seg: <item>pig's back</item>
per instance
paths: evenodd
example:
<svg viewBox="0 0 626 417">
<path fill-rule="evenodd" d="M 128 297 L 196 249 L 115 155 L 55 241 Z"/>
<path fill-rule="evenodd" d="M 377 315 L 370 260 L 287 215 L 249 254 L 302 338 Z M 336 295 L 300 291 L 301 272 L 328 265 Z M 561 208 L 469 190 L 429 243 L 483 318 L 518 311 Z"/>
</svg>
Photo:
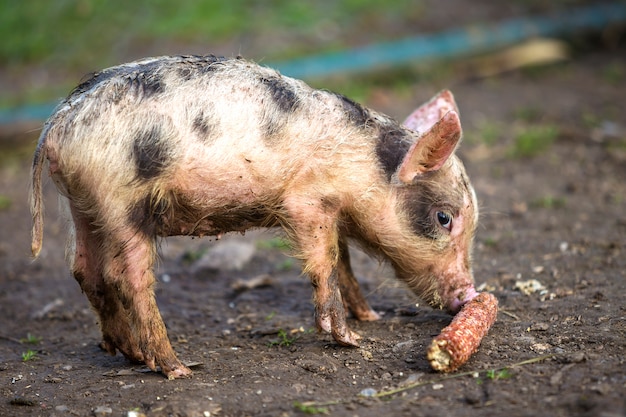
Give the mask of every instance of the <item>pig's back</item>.
<svg viewBox="0 0 626 417">
<path fill-rule="evenodd" d="M 325 168 L 332 168 L 337 175 L 341 167 L 337 160 L 348 158 L 356 164 L 363 162 L 371 168 L 373 144 L 367 125 L 380 116 L 341 96 L 333 93 L 312 89 L 303 82 L 282 76 L 275 71 L 241 59 L 179 56 L 151 58 L 103 70 L 78 86 L 59 107 L 47 126 L 53 137 L 49 147 L 56 148 L 61 172 L 111 184 L 127 184 L 158 179 L 172 181 L 182 187 L 207 187 L 207 182 L 218 187 L 232 186 L 233 178 L 242 180 L 241 187 L 267 191 L 285 187 L 286 182 L 295 180 L 304 168 L 316 167 L 322 174 Z"/>
<path fill-rule="evenodd" d="M 125 206 L 137 206 L 142 201 L 170 201 L 164 206 L 185 205 L 187 211 L 197 213 L 210 207 L 280 206 L 288 195 L 314 199 L 324 196 L 349 205 L 359 201 L 369 201 L 371 195 L 385 185 L 401 160 L 403 153 L 414 140 L 414 134 L 387 117 L 366 108 L 338 94 L 312 89 L 303 82 L 282 76 L 274 71 L 240 59 L 227 60 L 213 57 L 163 57 L 143 60 L 102 71 L 76 88 L 48 121 L 41 140 L 47 140 L 46 150 L 52 166 L 56 166 L 55 181 L 67 195 L 80 195 L 87 211 L 92 204 L 104 206 L 103 213 Z"/>
</svg>

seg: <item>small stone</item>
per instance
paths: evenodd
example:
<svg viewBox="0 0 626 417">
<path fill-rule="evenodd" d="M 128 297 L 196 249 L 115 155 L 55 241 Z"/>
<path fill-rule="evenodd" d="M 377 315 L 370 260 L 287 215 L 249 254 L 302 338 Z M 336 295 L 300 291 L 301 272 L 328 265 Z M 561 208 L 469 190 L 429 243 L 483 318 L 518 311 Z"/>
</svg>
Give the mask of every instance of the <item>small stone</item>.
<svg viewBox="0 0 626 417">
<path fill-rule="evenodd" d="M 298 394 L 299 394 L 307 389 L 306 385 L 305 384 L 295 383 L 297 384 L 293 384 L 292 387 L 296 392 Z"/>
<path fill-rule="evenodd" d="M 103 417 L 107 416 L 112 415 L 113 409 L 107 406 L 98 406 L 93 410 L 94 416 L 99 417 Z"/>
<path fill-rule="evenodd" d="M 256 248 L 254 244 L 246 241 L 241 241 L 234 240 L 230 241 L 225 241 L 217 244 L 204 254 L 192 267 L 192 272 L 197 272 L 204 269 L 215 270 L 241 270 L 252 258 L 256 252 Z"/>
<path fill-rule="evenodd" d="M 200 416 L 209 417 L 221 415 L 221 405 L 213 402 L 200 399 L 196 400 L 192 398 L 186 398 L 188 399 L 177 401 L 165 401 L 154 406 L 150 410 L 150 417 L 185 416 Z"/>
<path fill-rule="evenodd" d="M 607 395 L 612 392 L 612 387 L 610 384 L 606 383 L 599 383 L 599 384 L 591 386 L 590 389 L 595 392 L 596 392 L 601 395 Z"/>
<path fill-rule="evenodd" d="M 424 374 L 422 373 L 415 373 L 409 375 L 406 380 L 402 381 L 399 385 L 400 386 L 406 386 L 411 385 L 416 383 L 422 378 Z"/>
<path fill-rule="evenodd" d="M 484 395 L 477 391 L 471 391 L 467 393 L 466 392 L 465 401 L 470 405 L 476 405 L 480 403 L 481 403 L 483 396 Z"/>
<path fill-rule="evenodd" d="M 36 402 L 30 399 L 22 397 L 15 397 L 9 402 L 11 405 L 18 406 L 26 406 L 31 407 L 36 405 Z"/>
<path fill-rule="evenodd" d="M 377 390 L 373 388 L 367 388 L 360 391 L 359 396 L 364 397 L 372 397 L 377 394 Z"/>
<path fill-rule="evenodd" d="M 542 343 L 538 342 L 531 345 L 531 349 L 536 352 L 539 353 L 543 353 L 549 351 L 552 347 L 552 346 L 546 343 Z"/>
<path fill-rule="evenodd" d="M 579 363 L 584 361 L 585 359 L 585 353 L 583 352 L 574 352 L 566 357 L 567 362 L 572 363 Z"/>
<path fill-rule="evenodd" d="M 296 359 L 295 364 L 310 372 L 320 375 L 329 375 L 334 374 L 337 370 L 336 364 L 334 360 L 324 355 L 317 355 L 313 354 L 306 358 Z"/>
<path fill-rule="evenodd" d="M 546 289 L 542 283 L 535 279 L 525 281 L 517 280 L 515 284 L 514 289 L 519 291 L 526 295 L 529 295 L 538 292 L 540 292 Z"/>
<path fill-rule="evenodd" d="M 563 373 L 563 372 L 559 370 L 550 377 L 550 385 L 553 386 L 558 386 L 562 383 Z"/>
<path fill-rule="evenodd" d="M 416 342 L 412 340 L 408 340 L 408 341 L 401 342 L 395 345 L 391 350 L 395 353 L 402 353 L 410 351 L 414 346 Z"/>
<path fill-rule="evenodd" d="M 372 351 L 364 350 L 366 349 L 361 349 L 361 354 L 364 359 L 368 361 L 372 361 L 373 360 L 373 356 L 371 352 Z"/>
<path fill-rule="evenodd" d="M 531 326 L 531 331 L 547 331 L 549 328 L 550 327 L 548 323 L 540 322 L 538 323 L 536 323 Z"/>
</svg>

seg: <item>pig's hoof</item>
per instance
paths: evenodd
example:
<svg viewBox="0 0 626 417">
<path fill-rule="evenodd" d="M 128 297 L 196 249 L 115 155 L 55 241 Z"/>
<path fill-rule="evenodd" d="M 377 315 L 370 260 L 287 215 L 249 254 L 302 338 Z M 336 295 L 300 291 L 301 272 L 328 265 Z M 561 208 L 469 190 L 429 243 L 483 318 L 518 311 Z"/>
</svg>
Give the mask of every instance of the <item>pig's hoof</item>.
<svg viewBox="0 0 626 417">
<path fill-rule="evenodd" d="M 173 353 L 170 355 L 160 356 L 149 361 L 146 361 L 146 365 L 153 370 L 156 371 L 155 361 L 157 366 L 159 366 L 161 371 L 169 380 L 190 376 L 192 372 L 189 368 L 182 364 L 178 359 Z"/>
<path fill-rule="evenodd" d="M 359 334 L 348 329 L 347 331 L 342 334 L 334 333 L 333 331 L 333 336 L 336 342 L 342 346 L 353 347 L 359 347 L 360 345 L 359 341 L 361 340 L 361 336 Z"/>
<path fill-rule="evenodd" d="M 167 369 L 163 368 L 162 367 L 162 371 L 166 377 L 170 380 L 187 377 L 191 376 L 192 372 L 190 369 L 185 366 L 181 364 L 180 365 L 174 368 Z"/>
<path fill-rule="evenodd" d="M 324 316 L 326 317 L 318 317 L 317 320 L 317 325 L 318 331 L 327 333 L 331 333 L 332 331 L 332 325 L 331 320 L 329 316 Z"/>
<path fill-rule="evenodd" d="M 114 356 L 116 355 L 116 348 L 113 344 L 106 341 L 107 340 L 102 340 L 99 345 L 100 349 L 101 349 L 108 353 L 109 355 Z"/>
<path fill-rule="evenodd" d="M 125 348 L 121 348 L 112 342 L 105 339 L 100 342 L 99 347 L 106 352 L 112 356 L 115 356 L 118 349 L 128 360 L 134 363 L 144 363 L 144 357 L 140 350 L 127 346 Z"/>
<path fill-rule="evenodd" d="M 353 313 L 356 318 L 361 321 L 374 321 L 378 320 L 382 317 L 381 316 L 373 310 L 369 309 L 370 310 L 358 311 Z"/>
</svg>

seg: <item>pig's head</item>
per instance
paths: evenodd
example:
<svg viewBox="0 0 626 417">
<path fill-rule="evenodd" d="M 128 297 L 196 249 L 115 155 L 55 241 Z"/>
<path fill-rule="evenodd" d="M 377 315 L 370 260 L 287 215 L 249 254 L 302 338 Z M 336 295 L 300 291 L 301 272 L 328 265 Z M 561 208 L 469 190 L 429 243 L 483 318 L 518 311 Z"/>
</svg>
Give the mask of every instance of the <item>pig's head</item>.
<svg viewBox="0 0 626 417">
<path fill-rule="evenodd" d="M 398 210 L 402 211 L 401 217 L 408 220 L 411 236 L 413 254 L 405 253 L 404 257 L 409 257 L 400 265 L 396 265 L 399 274 L 418 295 L 434 306 L 445 308 L 454 314 L 464 304 L 476 296 L 471 267 L 471 257 L 472 243 L 478 215 L 478 211 L 475 194 L 461 161 L 454 153 L 461 138 L 461 128 L 457 108 L 450 91 L 444 91 L 412 113 L 403 124 L 419 134 L 419 138 L 408 150 L 392 178 L 398 190 Z"/>
</svg>

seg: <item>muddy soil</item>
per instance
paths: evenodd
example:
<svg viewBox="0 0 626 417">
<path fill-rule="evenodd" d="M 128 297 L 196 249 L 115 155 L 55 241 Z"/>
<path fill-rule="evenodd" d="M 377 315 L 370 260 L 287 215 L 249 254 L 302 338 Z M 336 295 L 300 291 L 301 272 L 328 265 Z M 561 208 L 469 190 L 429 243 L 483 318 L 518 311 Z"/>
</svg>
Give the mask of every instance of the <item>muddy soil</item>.
<svg viewBox="0 0 626 417">
<path fill-rule="evenodd" d="M 100 336 L 95 316 L 64 263 L 64 224 L 58 215 L 54 186 L 46 184 L 47 219 L 43 255 L 34 263 L 29 258 L 28 170 L 36 132 L 3 145 L 0 174 L 0 415 L 7 416 L 132 416 L 293 416 L 319 412 L 339 416 L 483 416 L 620 416 L 626 413 L 626 205 L 626 50 L 588 53 L 539 71 L 518 71 L 484 79 L 442 79 L 413 85 L 410 91 L 397 96 L 381 88 L 366 103 L 399 119 L 438 90 L 448 86 L 456 94 L 466 134 L 460 153 L 473 181 L 482 208 L 474 253 L 476 284 L 498 296 L 501 308 L 497 321 L 475 356 L 455 374 L 445 376 L 432 372 L 424 355 L 429 342 L 452 318 L 444 312 L 429 309 L 395 281 L 389 268 L 354 250 L 353 265 L 371 304 L 383 317 L 378 322 L 349 322 L 364 337 L 361 348 L 341 348 L 327 335 L 314 332 L 310 284 L 282 247 L 278 232 L 255 232 L 215 239 L 169 239 L 162 244 L 157 299 L 175 350 L 194 370 L 192 378 L 171 381 L 119 356 L 111 357 L 99 349 Z M 545 149 L 527 151 L 514 147 L 523 131 L 540 137 Z"/>
</svg>

